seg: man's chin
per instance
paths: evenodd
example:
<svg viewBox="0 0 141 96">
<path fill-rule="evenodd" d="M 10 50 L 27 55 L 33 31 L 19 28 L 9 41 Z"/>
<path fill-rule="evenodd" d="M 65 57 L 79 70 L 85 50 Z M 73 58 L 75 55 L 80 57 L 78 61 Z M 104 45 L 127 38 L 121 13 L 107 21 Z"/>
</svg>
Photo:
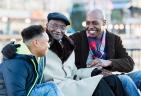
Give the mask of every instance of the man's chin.
<svg viewBox="0 0 141 96">
<path fill-rule="evenodd" d="M 88 34 L 92 37 L 95 37 L 96 36 L 96 32 L 94 33 L 90 33 Z"/>
<path fill-rule="evenodd" d="M 96 34 L 90 34 L 90 37 L 96 37 Z"/>
<path fill-rule="evenodd" d="M 62 39 L 62 37 L 54 36 L 54 39 L 58 41 Z"/>
</svg>

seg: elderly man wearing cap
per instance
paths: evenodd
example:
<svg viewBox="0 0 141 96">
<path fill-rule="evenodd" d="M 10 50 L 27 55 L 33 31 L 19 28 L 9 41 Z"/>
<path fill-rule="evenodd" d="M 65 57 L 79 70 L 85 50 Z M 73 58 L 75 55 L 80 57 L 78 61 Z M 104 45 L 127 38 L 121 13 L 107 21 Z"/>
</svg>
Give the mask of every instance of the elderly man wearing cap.
<svg viewBox="0 0 141 96">
<path fill-rule="evenodd" d="M 91 77 L 92 71 L 93 73 L 94 68 L 83 68 L 78 70 L 75 65 L 75 58 L 73 50 L 74 50 L 74 45 L 71 39 L 65 35 L 65 33 L 67 25 L 70 25 L 70 23 L 68 19 L 62 14 L 57 12 L 53 12 L 55 13 L 50 13 L 47 18 L 48 20 L 47 24 L 46 25 L 46 31 L 50 38 L 50 47 L 46 56 L 45 78 L 46 81 L 53 81 L 58 84 L 59 87 L 65 96 L 115 96 L 115 92 L 113 91 L 112 90 L 105 80 L 106 79 L 102 79 L 103 75 L 99 75 Z M 12 52 L 12 54 L 9 54 L 12 48 L 13 50 L 14 46 L 15 45 L 8 45 L 10 46 L 5 46 L 1 53 L 3 53 L 5 57 L 11 58 L 14 57 L 15 53 L 16 52 Z M 121 89 L 118 91 L 121 93 L 124 91 Z M 113 87 L 118 87 L 120 86 L 120 82 L 119 85 Z M 119 96 L 126 96 L 123 94 Z M 118 82 L 117 80 L 114 82 Z"/>
</svg>

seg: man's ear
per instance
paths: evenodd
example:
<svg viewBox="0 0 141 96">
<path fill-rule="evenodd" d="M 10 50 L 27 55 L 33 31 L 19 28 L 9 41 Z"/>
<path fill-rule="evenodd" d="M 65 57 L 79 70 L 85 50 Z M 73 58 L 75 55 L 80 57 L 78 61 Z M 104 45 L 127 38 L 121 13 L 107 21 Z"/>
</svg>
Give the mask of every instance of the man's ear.
<svg viewBox="0 0 141 96">
<path fill-rule="evenodd" d="M 107 25 L 106 24 L 106 20 L 103 20 L 103 26 Z"/>
<path fill-rule="evenodd" d="M 32 44 L 34 47 L 38 47 L 39 45 L 38 39 L 37 41 L 36 39 L 32 41 Z"/>
</svg>

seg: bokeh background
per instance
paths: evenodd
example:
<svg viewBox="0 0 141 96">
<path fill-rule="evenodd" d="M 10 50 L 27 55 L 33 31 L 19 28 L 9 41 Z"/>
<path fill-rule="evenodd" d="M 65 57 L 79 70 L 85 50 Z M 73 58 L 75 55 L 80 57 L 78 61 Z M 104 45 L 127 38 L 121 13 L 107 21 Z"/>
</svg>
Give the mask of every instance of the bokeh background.
<svg viewBox="0 0 141 96">
<path fill-rule="evenodd" d="M 136 64 L 135 69 L 133 70 L 137 70 L 141 69 L 141 17 L 141 0 L 0 0 L 0 50 L 1 50 L 3 46 L 12 40 L 17 40 L 17 41 L 21 39 L 20 34 L 21 30 L 26 27 L 33 24 L 40 24 L 44 26 L 45 26 L 48 13 L 58 11 L 56 12 L 61 12 L 67 16 L 71 22 L 71 24 L 67 29 L 67 35 L 72 34 L 81 30 L 85 27 L 85 16 L 87 11 L 96 8 L 102 9 L 105 15 L 105 19 L 107 20 L 107 29 L 112 32 L 119 35 L 122 38 L 124 47 L 126 48 L 130 56 L 132 56 Z M 0 61 L 2 57 L 1 53 L 0 52 Z"/>
</svg>

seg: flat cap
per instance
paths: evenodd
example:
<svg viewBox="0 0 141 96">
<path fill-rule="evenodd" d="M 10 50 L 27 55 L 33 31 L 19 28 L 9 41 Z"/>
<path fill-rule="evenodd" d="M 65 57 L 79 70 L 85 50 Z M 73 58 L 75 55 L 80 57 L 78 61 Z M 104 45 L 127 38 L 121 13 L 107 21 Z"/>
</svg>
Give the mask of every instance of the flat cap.
<svg viewBox="0 0 141 96">
<path fill-rule="evenodd" d="M 53 20 L 59 20 L 63 21 L 66 25 L 70 25 L 70 23 L 66 16 L 61 13 L 57 12 L 52 12 L 54 13 L 49 13 L 47 17 L 48 21 Z"/>
</svg>

